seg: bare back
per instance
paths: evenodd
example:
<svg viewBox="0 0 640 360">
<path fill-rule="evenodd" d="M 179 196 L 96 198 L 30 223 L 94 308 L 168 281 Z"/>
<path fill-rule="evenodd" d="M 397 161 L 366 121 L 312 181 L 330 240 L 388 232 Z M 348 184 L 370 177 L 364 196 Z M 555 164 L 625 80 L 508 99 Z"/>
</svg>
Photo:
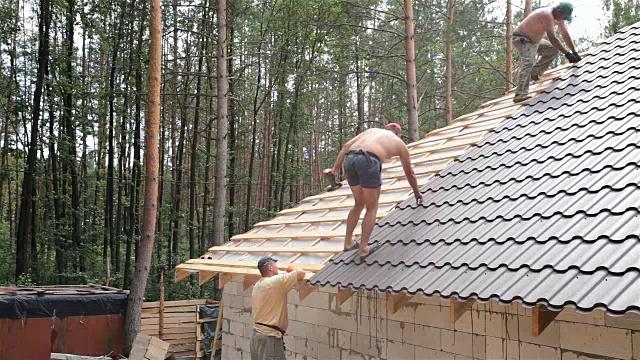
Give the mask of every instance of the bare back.
<svg viewBox="0 0 640 360">
<path fill-rule="evenodd" d="M 553 33 L 556 22 L 552 14 L 553 8 L 549 7 L 545 7 L 536 10 L 532 12 L 516 27 L 515 32 L 519 33 L 529 38 L 533 42 L 537 43 L 541 41 L 545 35 L 550 32 Z"/>
<path fill-rule="evenodd" d="M 384 129 L 373 128 L 365 131 L 351 140 L 349 146 L 349 150 L 363 150 L 375 154 L 379 158 L 382 163 L 387 162 L 390 158 L 401 155 L 406 146 L 403 141 L 392 132 Z"/>
</svg>

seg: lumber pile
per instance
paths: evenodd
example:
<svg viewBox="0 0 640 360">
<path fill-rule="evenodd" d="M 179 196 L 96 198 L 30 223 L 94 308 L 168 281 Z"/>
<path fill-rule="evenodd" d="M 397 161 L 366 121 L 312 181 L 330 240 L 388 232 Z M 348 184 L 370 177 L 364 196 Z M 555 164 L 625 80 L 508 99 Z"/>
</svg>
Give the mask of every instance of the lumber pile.
<svg viewBox="0 0 640 360">
<path fill-rule="evenodd" d="M 161 340 L 155 337 L 152 337 L 139 332 L 135 339 L 129 356 L 129 360 L 164 360 L 169 348 L 169 343 Z"/>
</svg>

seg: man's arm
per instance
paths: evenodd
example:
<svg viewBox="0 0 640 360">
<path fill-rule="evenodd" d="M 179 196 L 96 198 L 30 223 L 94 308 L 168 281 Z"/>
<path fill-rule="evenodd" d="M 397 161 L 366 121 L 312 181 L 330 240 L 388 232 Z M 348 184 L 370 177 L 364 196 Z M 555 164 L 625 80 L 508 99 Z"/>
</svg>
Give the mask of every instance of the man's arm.
<svg viewBox="0 0 640 360">
<path fill-rule="evenodd" d="M 343 164 L 346 154 L 355 141 L 362 136 L 363 132 L 347 142 L 343 147 L 339 153 L 335 163 L 333 167 L 333 171 L 336 175 L 340 170 Z"/>
<path fill-rule="evenodd" d="M 420 192 L 411 162 L 410 157 L 409 151 L 406 145 L 403 143 L 401 143 L 402 149 L 399 155 L 403 169 L 409 183 L 413 190 L 415 198 L 417 203 L 422 203 L 422 195 Z"/>
<path fill-rule="evenodd" d="M 563 54 L 565 54 L 568 52 L 560 42 L 556 36 L 555 37 L 554 25 L 554 21 L 552 20 L 546 24 L 546 32 L 549 40 L 552 45 L 559 51 Z"/>
<path fill-rule="evenodd" d="M 558 24 L 558 29 L 561 35 L 561 36 L 565 43 L 573 53 L 577 53 L 565 23 L 565 21 L 559 21 Z"/>
</svg>

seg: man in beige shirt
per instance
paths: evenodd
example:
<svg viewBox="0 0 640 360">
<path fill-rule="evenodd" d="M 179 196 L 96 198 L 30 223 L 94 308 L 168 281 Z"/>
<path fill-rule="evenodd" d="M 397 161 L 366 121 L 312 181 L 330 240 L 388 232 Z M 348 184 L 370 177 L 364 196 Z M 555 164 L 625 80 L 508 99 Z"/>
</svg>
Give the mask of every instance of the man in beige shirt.
<svg viewBox="0 0 640 360">
<path fill-rule="evenodd" d="M 517 85 L 513 102 L 517 103 L 530 99 L 529 88 L 530 80 L 537 80 L 548 68 L 556 56 L 560 51 L 572 64 L 582 60 L 575 48 L 564 21 L 572 21 L 573 5 L 567 2 L 562 2 L 554 7 L 546 7 L 535 10 L 524 19 L 514 30 L 512 42 L 520 57 L 520 66 L 517 77 Z M 561 44 L 555 34 L 556 26 L 562 38 L 568 47 L 569 51 Z M 544 39 L 545 34 L 549 40 Z M 536 61 L 538 54 L 540 58 Z"/>
<path fill-rule="evenodd" d="M 408 148 L 401 139 L 401 126 L 396 123 L 388 123 L 384 129 L 374 128 L 364 131 L 346 143 L 340 152 L 333 167 L 333 173 L 337 174 L 344 162 L 346 177 L 353 195 L 355 203 L 348 215 L 344 247 L 344 251 L 359 249 L 360 258 L 363 259 L 372 253 L 377 249 L 377 245 L 369 247 L 368 241 L 375 225 L 382 180 L 381 174 L 382 164 L 393 157 L 398 156 L 406 177 L 413 190 L 416 201 L 420 203 L 422 198 L 412 166 Z M 362 224 L 362 229 L 359 247 L 352 238 L 354 230 L 359 220 L 363 208 L 367 208 Z"/>
<path fill-rule="evenodd" d="M 287 303 L 289 291 L 294 288 L 297 281 L 305 279 L 305 271 L 294 269 L 280 275 L 274 258 L 268 256 L 260 259 L 257 266 L 262 276 L 254 286 L 252 293 L 252 310 L 254 321 L 254 329 L 251 340 L 251 360 L 286 360 L 283 337 L 288 326 L 288 318 Z"/>
</svg>

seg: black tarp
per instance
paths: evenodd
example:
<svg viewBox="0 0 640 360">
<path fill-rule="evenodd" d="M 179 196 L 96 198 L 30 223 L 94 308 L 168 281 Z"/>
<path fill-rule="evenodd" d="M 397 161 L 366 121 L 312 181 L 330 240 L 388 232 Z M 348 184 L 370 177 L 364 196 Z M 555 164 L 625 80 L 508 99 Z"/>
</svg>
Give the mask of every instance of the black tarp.
<svg viewBox="0 0 640 360">
<path fill-rule="evenodd" d="M 215 333 L 219 311 L 219 304 L 208 304 L 199 306 L 199 317 L 201 320 L 206 319 L 215 319 L 215 320 L 202 323 L 201 328 L 203 338 L 202 342 L 204 349 L 205 354 L 204 355 L 203 360 L 211 360 L 211 354 L 212 340 L 215 335 Z M 215 360 L 221 360 L 221 351 L 217 349 L 215 356 Z M 222 335 L 218 333 L 218 340 L 221 341 Z"/>
<path fill-rule="evenodd" d="M 46 294 L 40 295 L 36 294 L 20 295 L 0 295 L 0 319 L 7 318 L 29 318 L 56 317 L 85 316 L 108 315 L 125 315 L 127 306 L 128 293 L 100 293 L 96 294 L 68 294 L 63 295 L 53 294 Z"/>
</svg>

